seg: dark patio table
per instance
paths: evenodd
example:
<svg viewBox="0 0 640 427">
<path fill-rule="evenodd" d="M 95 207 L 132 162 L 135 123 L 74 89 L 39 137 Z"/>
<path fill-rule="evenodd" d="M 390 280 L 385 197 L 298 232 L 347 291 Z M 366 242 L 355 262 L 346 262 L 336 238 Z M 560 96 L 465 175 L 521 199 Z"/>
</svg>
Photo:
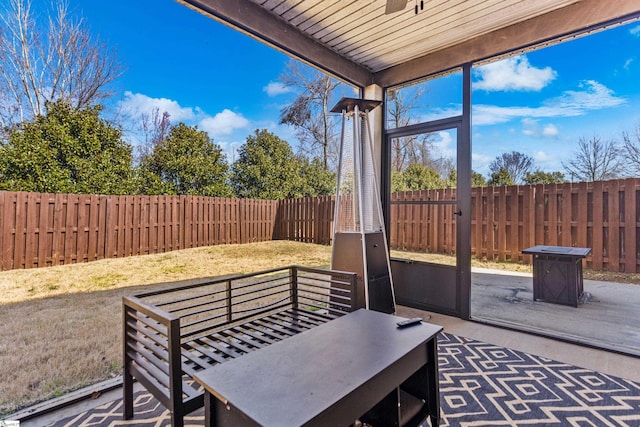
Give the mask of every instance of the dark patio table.
<svg viewBox="0 0 640 427">
<path fill-rule="evenodd" d="M 539 245 L 522 250 L 523 254 L 533 254 L 533 300 L 543 300 L 549 302 L 577 307 L 579 300 L 583 293 L 583 280 L 582 259 L 591 252 L 591 248 L 586 248 Z"/>
<path fill-rule="evenodd" d="M 420 402 L 420 411 L 410 416 L 410 425 L 417 425 L 429 415 L 433 426 L 439 425 L 439 398 L 436 336 L 443 328 L 426 322 L 399 330 L 395 323 L 404 318 L 362 309 L 277 343 L 198 373 L 193 377 L 205 388 L 205 426 L 305 426 L 351 425 L 358 419 L 377 425 L 399 425 L 404 405 L 399 405 L 401 393 L 407 392 Z"/>
</svg>

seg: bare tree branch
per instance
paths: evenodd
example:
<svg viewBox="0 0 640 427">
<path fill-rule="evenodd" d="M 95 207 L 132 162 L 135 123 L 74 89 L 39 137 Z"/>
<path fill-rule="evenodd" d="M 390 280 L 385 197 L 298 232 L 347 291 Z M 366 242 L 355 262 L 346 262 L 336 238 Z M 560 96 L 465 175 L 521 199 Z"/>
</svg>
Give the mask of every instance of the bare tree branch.
<svg viewBox="0 0 640 427">
<path fill-rule="evenodd" d="M 67 2 L 62 0 L 55 4 L 52 14 L 44 21 L 38 20 L 32 10 L 30 0 L 6 0 L 4 7 L 0 8 L 0 90 L 3 95 L 0 101 L 0 118 L 5 127 L 29 120 L 36 116 L 45 114 L 46 102 L 63 100 L 78 108 L 86 108 L 98 103 L 112 95 L 107 86 L 121 75 L 122 70 L 112 50 L 91 36 L 82 19 L 74 19 L 69 10 Z M 41 22 L 47 22 L 48 28 L 42 28 Z"/>
<path fill-rule="evenodd" d="M 414 135 L 403 137 L 394 138 L 391 142 L 392 160 L 392 170 L 399 172 L 405 169 L 411 164 L 419 164 L 432 169 L 436 169 L 439 173 L 441 171 L 436 166 L 440 163 L 442 159 L 434 158 L 433 145 L 430 134 L 424 135 Z M 392 129 L 404 127 L 412 124 L 416 122 L 411 113 L 414 110 L 420 108 L 419 103 L 425 92 L 425 86 L 416 86 L 410 89 L 406 88 L 402 90 L 390 91 L 387 97 L 387 126 Z"/>
<path fill-rule="evenodd" d="M 629 165 L 629 169 L 639 175 L 640 175 L 640 123 L 638 123 L 631 136 L 627 131 L 623 132 L 623 147 L 626 154 Z"/>
<path fill-rule="evenodd" d="M 578 143 L 578 150 L 575 152 L 572 160 L 566 163 L 562 163 L 567 172 L 570 176 L 572 181 L 575 179 L 589 182 L 619 178 L 625 174 L 625 166 L 622 160 L 620 147 L 613 140 L 607 141 L 603 141 L 599 136 L 594 136 L 589 141 L 581 137 Z"/>
<path fill-rule="evenodd" d="M 140 159 L 151 155 L 154 149 L 165 141 L 171 127 L 170 114 L 165 111 L 161 114 L 159 108 L 155 107 L 150 114 L 142 113 L 140 115 L 139 129 L 144 139 L 138 147 L 138 154 Z"/>
<path fill-rule="evenodd" d="M 291 105 L 284 108 L 281 112 L 281 123 L 294 126 L 296 130 L 296 135 L 300 142 L 300 151 L 312 157 L 321 157 L 325 169 L 329 168 L 330 159 L 337 153 L 337 136 L 335 126 L 336 119 L 330 113 L 330 101 L 335 95 L 335 91 L 342 83 L 321 72 L 311 69 L 302 69 L 295 60 L 287 64 L 287 70 L 279 77 L 279 81 L 285 86 L 298 89 L 300 93 Z"/>
<path fill-rule="evenodd" d="M 513 151 L 510 153 L 503 153 L 491 162 L 489 166 L 490 171 L 494 174 L 500 174 L 502 170 L 506 171 L 510 176 L 513 182 L 517 184 L 522 183 L 527 173 L 531 171 L 533 164 L 533 158 L 523 153 Z"/>
</svg>

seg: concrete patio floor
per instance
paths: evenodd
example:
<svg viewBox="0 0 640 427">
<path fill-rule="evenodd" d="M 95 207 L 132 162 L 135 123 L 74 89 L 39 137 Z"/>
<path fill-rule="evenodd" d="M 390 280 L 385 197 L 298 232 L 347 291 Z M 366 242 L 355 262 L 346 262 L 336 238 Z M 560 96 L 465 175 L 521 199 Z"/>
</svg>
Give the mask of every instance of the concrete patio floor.
<svg viewBox="0 0 640 427">
<path fill-rule="evenodd" d="M 472 274 L 471 316 L 473 320 L 519 329 L 523 328 L 528 331 L 588 345 L 640 356 L 640 317 L 638 313 L 640 306 L 640 285 L 584 280 L 585 296 L 577 308 L 569 306 L 533 300 L 533 279 L 531 274 L 479 269 L 474 268 Z"/>
</svg>

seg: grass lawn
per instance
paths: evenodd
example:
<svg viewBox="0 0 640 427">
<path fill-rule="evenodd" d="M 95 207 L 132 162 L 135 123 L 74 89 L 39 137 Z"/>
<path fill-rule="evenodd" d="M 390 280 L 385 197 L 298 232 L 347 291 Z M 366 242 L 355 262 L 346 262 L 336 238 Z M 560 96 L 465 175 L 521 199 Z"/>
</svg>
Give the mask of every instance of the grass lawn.
<svg viewBox="0 0 640 427">
<path fill-rule="evenodd" d="M 162 254 L 104 260 L 90 263 L 35 269 L 0 272 L 0 362 L 0 417 L 24 407 L 121 374 L 121 296 L 153 288 L 170 286 L 166 282 L 202 277 L 249 272 L 295 264 L 316 267 L 330 266 L 331 247 L 285 241 L 274 241 L 241 245 L 231 245 L 189 249 Z M 585 271 L 586 278 L 640 283 L 640 275 L 615 275 Z M 530 265 L 473 261 L 473 266 L 521 271 L 532 271 Z M 392 252 L 392 256 L 451 263 L 452 257 Z"/>
<path fill-rule="evenodd" d="M 121 338 L 122 296 L 160 286 L 154 284 L 194 278 L 249 272 L 294 264 L 319 267 L 330 265 L 331 247 L 282 241 L 240 245 L 231 245 L 190 249 L 155 255 L 140 256 L 47 268 L 0 272 L 0 358 L 0 415 L 10 413 L 29 405 L 121 374 Z"/>
</svg>

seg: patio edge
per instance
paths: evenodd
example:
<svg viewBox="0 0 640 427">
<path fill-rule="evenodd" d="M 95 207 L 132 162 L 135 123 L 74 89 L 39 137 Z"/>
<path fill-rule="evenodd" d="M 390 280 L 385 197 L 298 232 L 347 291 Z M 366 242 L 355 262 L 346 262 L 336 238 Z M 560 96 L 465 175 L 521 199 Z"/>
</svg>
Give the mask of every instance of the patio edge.
<svg viewBox="0 0 640 427">
<path fill-rule="evenodd" d="M 8 415 L 3 419 L 19 421 L 22 422 L 48 414 L 85 400 L 96 399 L 103 394 L 121 387 L 122 385 L 122 376 L 100 382 L 68 393 L 62 396 L 52 399 L 37 403 L 31 406 Z"/>
</svg>

